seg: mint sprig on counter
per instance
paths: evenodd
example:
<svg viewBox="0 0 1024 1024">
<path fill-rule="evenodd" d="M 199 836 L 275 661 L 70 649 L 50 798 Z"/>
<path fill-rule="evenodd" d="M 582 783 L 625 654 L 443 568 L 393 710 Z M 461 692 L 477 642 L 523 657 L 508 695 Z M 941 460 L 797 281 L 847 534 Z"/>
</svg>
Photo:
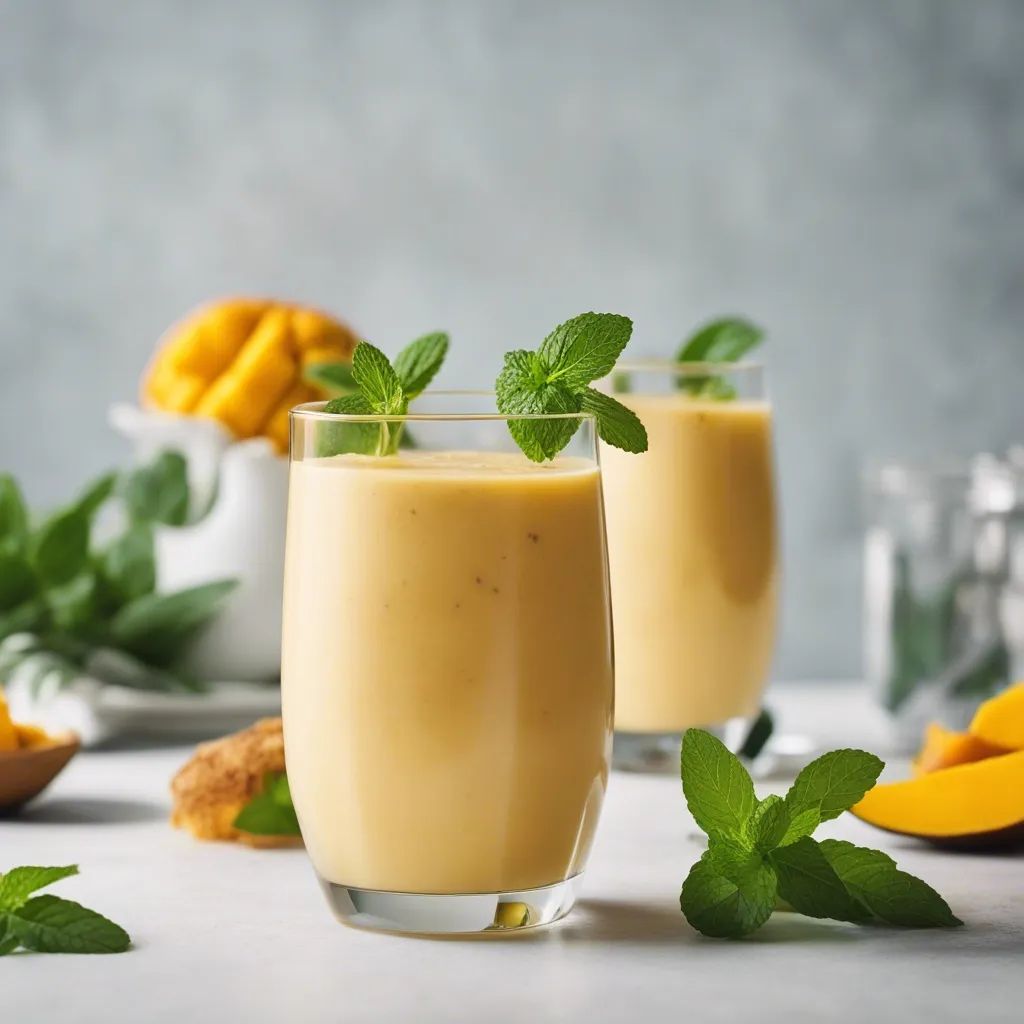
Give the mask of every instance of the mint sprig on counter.
<svg viewBox="0 0 1024 1024">
<path fill-rule="evenodd" d="M 515 350 L 506 354 L 503 368 L 496 382 L 497 409 L 508 416 L 534 416 L 587 413 L 595 416 L 599 436 L 610 445 L 635 453 L 647 451 L 647 432 L 636 414 L 610 396 L 590 387 L 591 383 L 609 375 L 631 336 L 632 321 L 621 315 L 587 312 L 563 323 L 547 336 L 536 351 Z M 567 446 L 582 422 L 575 418 L 560 419 L 511 419 L 508 425 L 513 438 L 527 457 L 536 463 L 552 459 Z"/>
<path fill-rule="evenodd" d="M 899 870 L 888 854 L 835 839 L 816 841 L 810 837 L 820 823 L 835 818 L 859 801 L 875 783 L 885 764 L 872 754 L 854 749 L 833 750 L 803 768 L 784 799 L 773 795 L 758 802 L 750 776 L 738 758 L 708 732 L 690 728 L 683 738 L 681 757 L 683 792 L 694 821 L 709 837 L 708 849 L 691 869 L 680 893 L 680 908 L 693 928 L 710 937 L 737 938 L 752 932 L 767 922 L 780 899 L 805 916 L 865 924 L 873 922 L 911 928 L 961 926 L 942 897 L 922 880 Z"/>
<path fill-rule="evenodd" d="M 297 817 L 292 801 L 286 773 L 267 772 L 264 777 L 262 792 L 253 797 L 239 813 L 232 824 L 241 831 L 255 835 L 284 836 L 301 836 Z"/>
<path fill-rule="evenodd" d="M 746 319 L 733 317 L 720 319 L 707 323 L 682 342 L 674 358 L 678 363 L 723 363 L 739 361 L 763 340 L 766 332 Z M 731 400 L 736 398 L 736 391 L 732 384 L 720 375 L 680 374 L 677 379 L 677 384 L 680 389 L 696 397 L 713 400 Z"/>
<path fill-rule="evenodd" d="M 350 369 L 344 364 L 326 364 L 309 371 L 311 379 L 334 390 L 351 385 L 353 389 L 330 400 L 323 409 L 326 413 L 353 416 L 403 416 L 408 413 L 409 403 L 425 390 L 441 368 L 449 347 L 449 336 L 442 332 L 435 332 L 416 339 L 399 352 L 393 364 L 382 351 L 364 340 L 356 346 Z M 322 457 L 345 453 L 376 455 L 393 455 L 402 444 L 404 423 L 399 422 L 356 420 L 325 425 L 320 430 L 318 454 Z"/>
<path fill-rule="evenodd" d="M 17 867 L 0 876 L 0 957 L 20 949 L 42 953 L 108 954 L 125 952 L 130 947 L 130 937 L 124 929 L 98 913 L 76 903 L 48 894 L 36 896 L 32 894 L 60 880 L 79 874 L 79 867 L 73 865 L 62 867 Z"/>
</svg>

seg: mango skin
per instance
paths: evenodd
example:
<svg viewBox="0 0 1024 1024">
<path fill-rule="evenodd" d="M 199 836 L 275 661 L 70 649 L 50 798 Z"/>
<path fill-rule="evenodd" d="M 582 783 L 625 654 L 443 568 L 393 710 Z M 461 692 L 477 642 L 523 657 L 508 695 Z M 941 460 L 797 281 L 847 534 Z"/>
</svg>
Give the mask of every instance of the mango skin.
<svg viewBox="0 0 1024 1024">
<path fill-rule="evenodd" d="M 288 411 L 296 405 L 329 397 L 319 388 L 303 378 L 307 367 L 325 362 L 350 362 L 358 338 L 349 326 L 319 310 L 269 299 L 236 298 L 213 302 L 194 311 L 166 332 L 141 383 L 141 401 L 145 408 L 214 419 L 225 425 L 236 439 L 266 435 L 281 454 L 288 448 Z"/>
</svg>

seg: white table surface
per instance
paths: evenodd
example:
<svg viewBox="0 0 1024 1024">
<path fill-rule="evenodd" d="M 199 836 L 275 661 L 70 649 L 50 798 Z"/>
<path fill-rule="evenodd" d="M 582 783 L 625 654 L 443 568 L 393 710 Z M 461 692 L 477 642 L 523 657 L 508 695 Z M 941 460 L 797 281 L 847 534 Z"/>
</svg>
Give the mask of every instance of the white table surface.
<svg viewBox="0 0 1024 1024">
<path fill-rule="evenodd" d="M 0 960 L 0 1021 L 16 1024 L 163 1024 L 167 1022 L 352 1022 L 659 1021 L 815 1021 L 983 1022 L 1024 1020 L 1024 857 L 947 854 L 874 831 L 846 815 L 822 831 L 890 851 L 902 866 L 938 887 L 967 926 L 959 930 L 912 932 L 845 926 L 778 913 L 760 932 L 740 942 L 711 941 L 695 934 L 680 915 L 677 900 L 682 879 L 700 851 L 676 778 L 614 774 L 581 902 L 566 921 L 546 931 L 502 939 L 433 941 L 373 934 L 343 928 L 332 919 L 301 851 L 257 852 L 229 845 L 201 844 L 167 826 L 168 780 L 189 750 L 84 753 L 21 819 L 0 822 L 0 870 L 20 864 L 81 864 L 82 874 L 53 890 L 103 912 L 130 930 L 136 947 L 126 955 L 86 957 L 17 954 Z M 775 697 L 783 729 L 813 726 L 828 745 L 883 742 L 865 705 L 848 688 L 780 691 Z M 779 781 L 758 790 L 785 788 Z"/>
</svg>

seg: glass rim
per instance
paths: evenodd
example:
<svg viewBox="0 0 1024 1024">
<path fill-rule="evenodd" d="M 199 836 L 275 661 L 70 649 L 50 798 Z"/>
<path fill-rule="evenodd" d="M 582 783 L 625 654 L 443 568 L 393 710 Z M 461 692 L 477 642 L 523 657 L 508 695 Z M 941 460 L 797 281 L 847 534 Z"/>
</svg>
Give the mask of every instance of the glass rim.
<svg viewBox="0 0 1024 1024">
<path fill-rule="evenodd" d="M 672 359 L 659 357 L 636 357 L 622 360 L 616 363 L 611 372 L 662 372 L 680 375 L 723 375 L 733 372 L 743 372 L 764 371 L 765 364 L 755 360 L 723 361 L 680 362 Z"/>
<path fill-rule="evenodd" d="M 596 420 L 595 414 L 588 412 L 520 414 L 460 412 L 391 414 L 377 413 L 352 414 L 346 413 L 328 413 L 324 411 L 327 401 L 301 403 L 289 410 L 289 418 L 304 419 L 325 422 L 377 423 L 386 422 L 404 423 L 409 422 L 503 421 Z M 417 398 L 428 397 L 439 398 L 494 397 L 496 392 L 480 390 L 428 390 L 419 394 Z"/>
</svg>

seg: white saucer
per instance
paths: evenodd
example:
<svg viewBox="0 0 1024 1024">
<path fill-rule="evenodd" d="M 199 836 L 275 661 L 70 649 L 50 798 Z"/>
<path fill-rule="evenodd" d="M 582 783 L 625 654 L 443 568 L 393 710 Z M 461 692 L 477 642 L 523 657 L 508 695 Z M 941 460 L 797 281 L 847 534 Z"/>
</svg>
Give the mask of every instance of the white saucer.
<svg viewBox="0 0 1024 1024">
<path fill-rule="evenodd" d="M 208 691 L 200 694 L 154 692 L 101 683 L 94 679 L 82 677 L 62 687 L 43 683 L 34 695 L 32 687 L 14 673 L 5 690 L 14 720 L 40 725 L 51 734 L 70 730 L 78 734 L 84 746 L 89 747 L 115 740 L 142 739 L 167 743 L 185 742 L 221 736 L 247 727 L 259 718 L 279 715 L 282 709 L 279 685 L 232 682 L 212 682 Z"/>
</svg>

